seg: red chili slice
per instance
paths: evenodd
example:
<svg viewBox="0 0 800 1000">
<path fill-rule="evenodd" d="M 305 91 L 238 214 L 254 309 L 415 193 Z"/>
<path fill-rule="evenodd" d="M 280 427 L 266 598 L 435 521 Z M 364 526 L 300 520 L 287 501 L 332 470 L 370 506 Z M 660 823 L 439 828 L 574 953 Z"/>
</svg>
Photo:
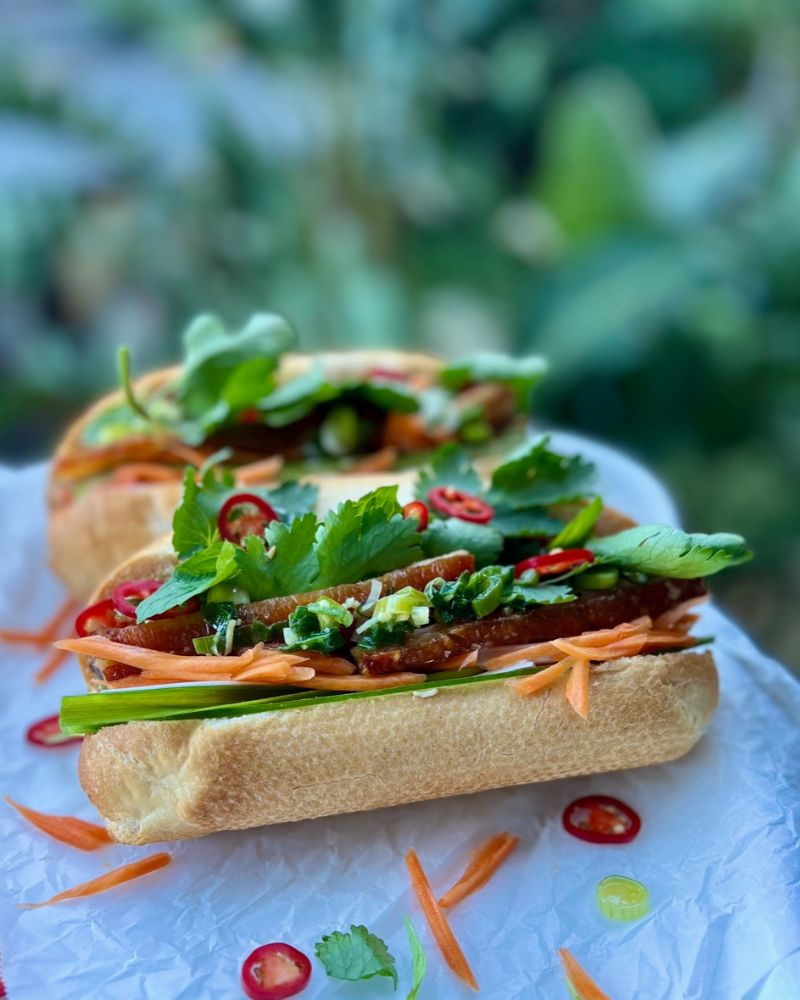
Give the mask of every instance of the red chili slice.
<svg viewBox="0 0 800 1000">
<path fill-rule="evenodd" d="M 522 561 L 515 566 L 515 577 L 521 576 L 526 570 L 533 569 L 541 576 L 559 575 L 580 565 L 592 563 L 595 557 L 591 550 L 580 548 L 574 548 L 531 557 Z"/>
<path fill-rule="evenodd" d="M 245 994 L 252 1000 L 282 1000 L 300 993 L 308 983 L 312 972 L 310 960 L 299 951 L 288 944 L 278 942 L 261 946 L 253 951 L 243 963 L 241 974 L 241 981 Z"/>
<path fill-rule="evenodd" d="M 591 795 L 574 800 L 565 810 L 562 819 L 563 825 L 566 831 L 577 838 L 591 843 L 604 844 L 623 844 L 631 842 L 641 830 L 641 819 L 635 811 L 618 799 L 603 795 Z"/>
<path fill-rule="evenodd" d="M 408 374 L 392 369 L 380 367 L 373 367 L 366 372 L 366 381 L 375 380 L 402 382 L 406 382 L 410 379 Z"/>
<path fill-rule="evenodd" d="M 58 714 L 40 720 L 29 727 L 26 733 L 26 738 L 28 742 L 34 745 L 50 749 L 61 747 L 72 744 L 82 743 L 82 736 L 70 736 L 61 732 Z"/>
<path fill-rule="evenodd" d="M 437 486 L 430 489 L 428 496 L 431 506 L 441 514 L 474 523 L 488 523 L 494 515 L 494 509 L 482 499 L 466 492 L 448 486 Z"/>
<path fill-rule="evenodd" d="M 114 606 L 118 613 L 126 617 L 136 619 L 137 605 L 143 600 L 162 586 L 162 582 L 154 579 L 144 579 L 125 582 L 118 585 L 113 591 L 112 598 Z"/>
<path fill-rule="evenodd" d="M 402 512 L 404 518 L 415 518 L 419 523 L 418 531 L 423 531 L 427 528 L 429 521 L 429 512 L 427 507 L 422 501 L 413 501 L 404 505 Z"/>
<path fill-rule="evenodd" d="M 224 539 L 239 544 L 247 536 L 253 534 L 262 535 L 266 525 L 273 521 L 278 520 L 278 516 L 271 506 L 257 495 L 248 493 L 238 493 L 229 498 L 222 507 L 218 519 L 218 526 L 220 534 Z M 249 507 L 256 507 L 256 513 L 239 513 L 235 517 L 230 517 L 237 508 Z"/>
<path fill-rule="evenodd" d="M 87 607 L 77 616 L 75 623 L 75 630 L 79 638 L 94 634 L 100 628 L 107 628 L 116 626 L 120 624 L 116 608 L 113 599 L 109 598 L 98 602 Z"/>
</svg>

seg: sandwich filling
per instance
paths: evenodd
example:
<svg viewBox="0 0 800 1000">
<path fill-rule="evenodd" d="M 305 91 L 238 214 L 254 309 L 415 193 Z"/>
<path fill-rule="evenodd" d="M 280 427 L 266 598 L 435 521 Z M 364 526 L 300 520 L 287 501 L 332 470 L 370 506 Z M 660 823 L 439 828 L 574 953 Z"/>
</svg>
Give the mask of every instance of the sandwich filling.
<svg viewBox="0 0 800 1000">
<path fill-rule="evenodd" d="M 310 469 L 365 472 L 383 471 L 403 463 L 403 456 L 423 452 L 451 440 L 467 445 L 485 445 L 500 433 L 519 428 L 529 410 L 531 391 L 545 371 L 544 361 L 535 357 L 520 360 L 486 353 L 444 368 L 426 357 L 405 368 L 398 359 L 356 373 L 339 362 L 314 361 L 305 366 L 287 355 L 294 345 L 295 334 L 283 317 L 258 313 L 240 331 L 228 332 L 214 316 L 197 317 L 184 334 L 185 356 L 182 368 L 132 385 L 125 353 L 121 367 L 122 394 L 102 407 L 86 423 L 74 448 L 55 460 L 51 503 L 62 507 L 97 487 L 123 487 L 181 481 L 185 464 L 201 467 L 214 455 L 223 454 L 240 485 L 277 479 L 286 463 Z"/>
<path fill-rule="evenodd" d="M 383 487 L 328 513 L 323 520 L 285 501 L 287 490 L 297 499 L 303 487 L 285 483 L 283 506 L 253 494 L 238 494 L 230 472 L 211 467 L 199 482 L 193 469 L 186 472 L 183 500 L 174 519 L 175 567 L 166 578 L 127 581 L 78 617 L 78 636 L 58 645 L 87 656 L 97 688 L 171 688 L 202 680 L 241 689 L 240 700 L 229 690 L 218 695 L 227 712 L 276 698 L 298 705 L 322 691 L 343 696 L 474 681 L 512 669 L 521 693 L 532 693 L 568 673 L 567 695 L 578 713 L 587 715 L 590 669 L 624 656 L 689 648 L 703 641 L 690 635 L 695 605 L 706 597 L 705 577 L 750 558 L 742 538 L 732 534 L 690 534 L 662 525 L 620 527 L 594 491 L 594 469 L 581 459 L 553 453 L 546 438 L 523 446 L 495 469 L 490 483 L 484 484 L 464 452 L 454 445 L 443 446 L 418 476 L 415 501 L 401 508 L 394 487 Z M 144 701 L 157 710 L 159 691 L 141 691 Z"/>
</svg>

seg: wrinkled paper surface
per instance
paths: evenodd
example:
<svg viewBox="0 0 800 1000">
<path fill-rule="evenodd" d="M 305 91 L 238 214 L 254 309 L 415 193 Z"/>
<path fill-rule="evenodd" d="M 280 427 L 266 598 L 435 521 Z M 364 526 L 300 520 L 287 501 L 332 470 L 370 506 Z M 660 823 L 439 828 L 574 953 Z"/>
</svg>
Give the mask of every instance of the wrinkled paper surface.
<svg viewBox="0 0 800 1000">
<path fill-rule="evenodd" d="M 441 891 L 460 875 L 469 849 L 500 829 L 520 835 L 521 845 L 487 888 L 455 909 L 451 922 L 487 998 L 567 998 L 555 949 L 567 946 L 614 1000 L 726 1000 L 787 1000 L 800 995 L 800 857 L 797 846 L 800 757 L 800 687 L 714 608 L 706 608 L 696 632 L 717 635 L 715 652 L 722 679 L 722 702 L 708 734 L 688 757 L 666 766 L 496 791 L 355 815 L 214 836 L 169 847 L 175 858 L 168 868 L 100 896 L 33 911 L 19 910 L 17 902 L 35 901 L 160 848 L 110 847 L 88 854 L 51 841 L 0 802 L 5 887 L 0 904 L 0 948 L 7 991 L 12 1000 L 71 1000 L 75 998 L 184 1000 L 241 996 L 238 980 L 242 960 L 259 944 L 283 939 L 313 957 L 313 945 L 325 933 L 361 922 L 387 941 L 398 962 L 401 986 L 394 995 L 389 979 L 343 985 L 328 979 L 317 960 L 304 998 L 406 997 L 412 968 L 401 916 L 410 914 L 427 950 L 429 970 L 421 1000 L 469 996 L 444 966 L 409 889 L 403 854 L 414 845 L 436 889 Z M 46 686 L 31 682 L 40 654 L 0 647 L 2 793 L 43 811 L 97 818 L 77 783 L 77 749 L 39 750 L 24 743 L 29 723 L 57 711 L 60 695 L 82 690 L 74 661 Z M 0 472 L 0 504 L 5 537 L 0 568 L 0 624 L 23 628 L 40 626 L 63 596 L 46 565 L 43 467 Z M 582 451 L 600 462 L 608 501 L 642 519 L 670 521 L 676 516 L 666 494 L 643 470 L 617 453 L 558 434 L 555 446 Z M 619 796 L 639 811 L 644 826 L 635 843 L 617 848 L 585 844 L 563 832 L 560 813 L 572 799 L 593 791 Z M 641 921 L 623 925 L 603 919 L 593 902 L 596 883 L 610 873 L 632 876 L 647 884 L 653 911 Z"/>
</svg>

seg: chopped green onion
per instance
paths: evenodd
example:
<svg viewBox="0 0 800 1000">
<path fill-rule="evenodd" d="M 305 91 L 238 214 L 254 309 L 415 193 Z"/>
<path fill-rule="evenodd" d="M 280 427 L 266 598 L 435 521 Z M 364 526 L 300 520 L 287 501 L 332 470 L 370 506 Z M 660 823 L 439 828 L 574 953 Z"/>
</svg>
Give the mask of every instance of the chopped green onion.
<svg viewBox="0 0 800 1000">
<path fill-rule="evenodd" d="M 597 567 L 599 568 L 587 570 L 576 576 L 573 581 L 579 588 L 583 589 L 598 590 L 609 589 L 617 585 L 619 581 L 619 570 L 614 567 Z"/>
<path fill-rule="evenodd" d="M 650 907 L 648 889 L 641 883 L 625 876 L 610 876 L 601 880 L 596 889 L 596 899 L 598 907 L 603 915 L 612 920 L 619 921 L 631 921 L 640 919 L 648 913 Z"/>
<path fill-rule="evenodd" d="M 126 401 L 131 409 L 140 416 L 149 422 L 150 416 L 146 409 L 135 397 L 131 381 L 130 372 L 130 354 L 128 348 L 123 346 L 119 348 L 118 357 L 118 369 L 121 384 Z"/>
</svg>

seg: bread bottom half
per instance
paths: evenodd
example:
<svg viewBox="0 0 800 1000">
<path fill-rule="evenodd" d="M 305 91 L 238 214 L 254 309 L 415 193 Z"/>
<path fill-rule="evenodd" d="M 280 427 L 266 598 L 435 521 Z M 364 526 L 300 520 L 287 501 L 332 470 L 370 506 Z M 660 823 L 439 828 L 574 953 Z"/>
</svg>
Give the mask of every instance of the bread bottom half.
<svg viewBox="0 0 800 1000">
<path fill-rule="evenodd" d="M 704 731 L 717 704 L 718 682 L 712 654 L 676 653 L 621 659 L 592 674 L 590 718 L 584 722 L 565 701 L 563 681 L 539 695 L 523 698 L 503 681 L 443 689 L 424 698 L 409 692 L 228 719 L 142 722 L 109 727 L 85 738 L 80 758 L 80 782 L 118 842 L 140 844 L 196 837 L 215 832 L 366 810 L 506 786 L 643 766 L 671 760 L 689 752 Z"/>
</svg>

